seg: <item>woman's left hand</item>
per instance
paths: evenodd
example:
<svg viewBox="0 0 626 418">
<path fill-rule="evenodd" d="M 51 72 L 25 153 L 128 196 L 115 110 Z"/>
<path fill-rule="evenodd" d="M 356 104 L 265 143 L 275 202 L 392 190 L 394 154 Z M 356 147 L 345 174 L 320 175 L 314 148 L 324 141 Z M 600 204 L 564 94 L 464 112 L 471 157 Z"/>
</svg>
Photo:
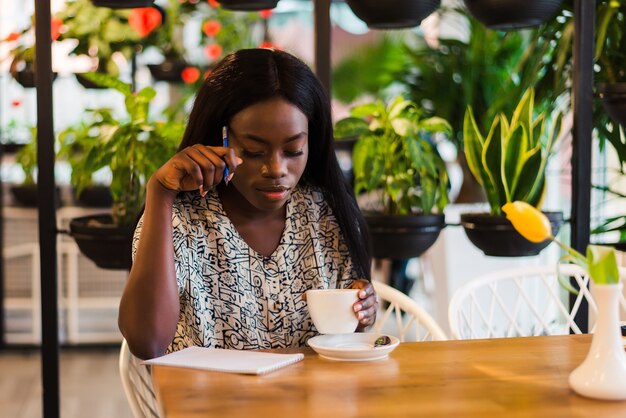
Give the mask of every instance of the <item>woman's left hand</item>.
<svg viewBox="0 0 626 418">
<path fill-rule="evenodd" d="M 351 288 L 355 289 L 360 289 L 358 296 L 359 299 L 353 306 L 354 311 L 359 321 L 357 331 L 362 331 L 366 328 L 374 324 L 376 319 L 377 303 L 377 297 L 373 285 L 368 281 L 364 279 L 359 279 L 352 284 Z"/>
</svg>

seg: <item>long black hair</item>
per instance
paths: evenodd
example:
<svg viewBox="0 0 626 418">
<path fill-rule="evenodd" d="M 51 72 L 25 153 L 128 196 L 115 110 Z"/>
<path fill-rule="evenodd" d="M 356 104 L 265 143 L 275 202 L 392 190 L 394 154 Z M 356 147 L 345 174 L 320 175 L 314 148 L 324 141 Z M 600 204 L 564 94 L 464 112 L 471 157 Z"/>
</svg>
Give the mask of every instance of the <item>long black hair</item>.
<svg viewBox="0 0 626 418">
<path fill-rule="evenodd" d="M 219 62 L 204 82 L 197 94 L 180 149 L 196 144 L 222 146 L 221 127 L 228 126 L 233 116 L 251 105 L 273 98 L 279 97 L 298 107 L 308 119 L 309 154 L 307 163 L 301 180 L 321 188 L 340 226 L 350 252 L 356 272 L 360 277 L 370 279 L 371 260 L 369 236 L 366 224 L 356 202 L 351 188 L 346 181 L 337 162 L 334 147 L 330 100 L 319 80 L 307 65 L 299 59 L 287 52 L 265 49 L 246 49 L 232 53 Z"/>
</svg>

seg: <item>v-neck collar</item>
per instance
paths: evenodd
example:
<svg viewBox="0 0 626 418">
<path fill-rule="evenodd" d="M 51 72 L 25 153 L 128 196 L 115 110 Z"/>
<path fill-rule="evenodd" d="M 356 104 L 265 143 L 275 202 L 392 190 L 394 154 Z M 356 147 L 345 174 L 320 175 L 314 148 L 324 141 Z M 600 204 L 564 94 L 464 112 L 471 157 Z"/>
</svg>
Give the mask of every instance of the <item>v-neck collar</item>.
<svg viewBox="0 0 626 418">
<path fill-rule="evenodd" d="M 298 185 L 290 195 L 285 204 L 286 208 L 285 217 L 285 225 L 281 234 L 281 236 L 277 246 L 272 253 L 268 256 L 262 254 L 253 249 L 241 235 L 224 210 L 219 194 L 214 188 L 206 197 L 214 201 L 216 211 L 219 216 L 223 218 L 226 227 L 231 230 L 235 236 L 255 258 L 262 259 L 272 258 L 274 259 L 279 256 L 279 251 L 285 242 L 285 238 L 290 232 L 293 224 L 294 206 L 297 200 L 296 194 L 300 195 L 300 186 Z"/>
</svg>

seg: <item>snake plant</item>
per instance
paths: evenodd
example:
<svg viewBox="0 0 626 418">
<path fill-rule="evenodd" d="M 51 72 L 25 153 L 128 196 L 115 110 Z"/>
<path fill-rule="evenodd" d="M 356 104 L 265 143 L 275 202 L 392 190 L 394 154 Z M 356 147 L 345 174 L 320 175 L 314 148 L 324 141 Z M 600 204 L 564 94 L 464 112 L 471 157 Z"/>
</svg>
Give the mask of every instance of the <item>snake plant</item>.
<svg viewBox="0 0 626 418">
<path fill-rule="evenodd" d="M 464 151 L 472 174 L 485 190 L 492 214 L 497 215 L 502 214 L 502 206 L 508 202 L 522 201 L 536 207 L 540 205 L 545 188 L 546 166 L 561 127 L 562 114 L 558 113 L 547 130 L 546 114 L 542 113 L 535 117 L 533 113 L 534 103 L 534 89 L 530 88 L 525 93 L 516 107 L 510 120 L 502 113 L 496 115 L 486 136 L 481 133 L 475 120 L 472 108 L 468 106 L 464 119 Z"/>
</svg>

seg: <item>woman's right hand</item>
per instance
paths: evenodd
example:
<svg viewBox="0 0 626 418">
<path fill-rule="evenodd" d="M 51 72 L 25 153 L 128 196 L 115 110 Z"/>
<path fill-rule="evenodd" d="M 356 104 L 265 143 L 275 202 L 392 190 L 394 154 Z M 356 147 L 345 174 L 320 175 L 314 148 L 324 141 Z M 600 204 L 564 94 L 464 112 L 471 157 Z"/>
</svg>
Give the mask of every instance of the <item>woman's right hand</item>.
<svg viewBox="0 0 626 418">
<path fill-rule="evenodd" d="M 180 151 L 155 172 L 153 176 L 164 188 L 176 192 L 194 190 L 198 189 L 203 196 L 210 189 L 220 183 L 223 179 L 224 169 L 228 166 L 229 171 L 228 182 L 232 177 L 237 168 L 243 161 L 237 157 L 233 148 L 225 147 L 214 147 L 197 144 Z"/>
</svg>

